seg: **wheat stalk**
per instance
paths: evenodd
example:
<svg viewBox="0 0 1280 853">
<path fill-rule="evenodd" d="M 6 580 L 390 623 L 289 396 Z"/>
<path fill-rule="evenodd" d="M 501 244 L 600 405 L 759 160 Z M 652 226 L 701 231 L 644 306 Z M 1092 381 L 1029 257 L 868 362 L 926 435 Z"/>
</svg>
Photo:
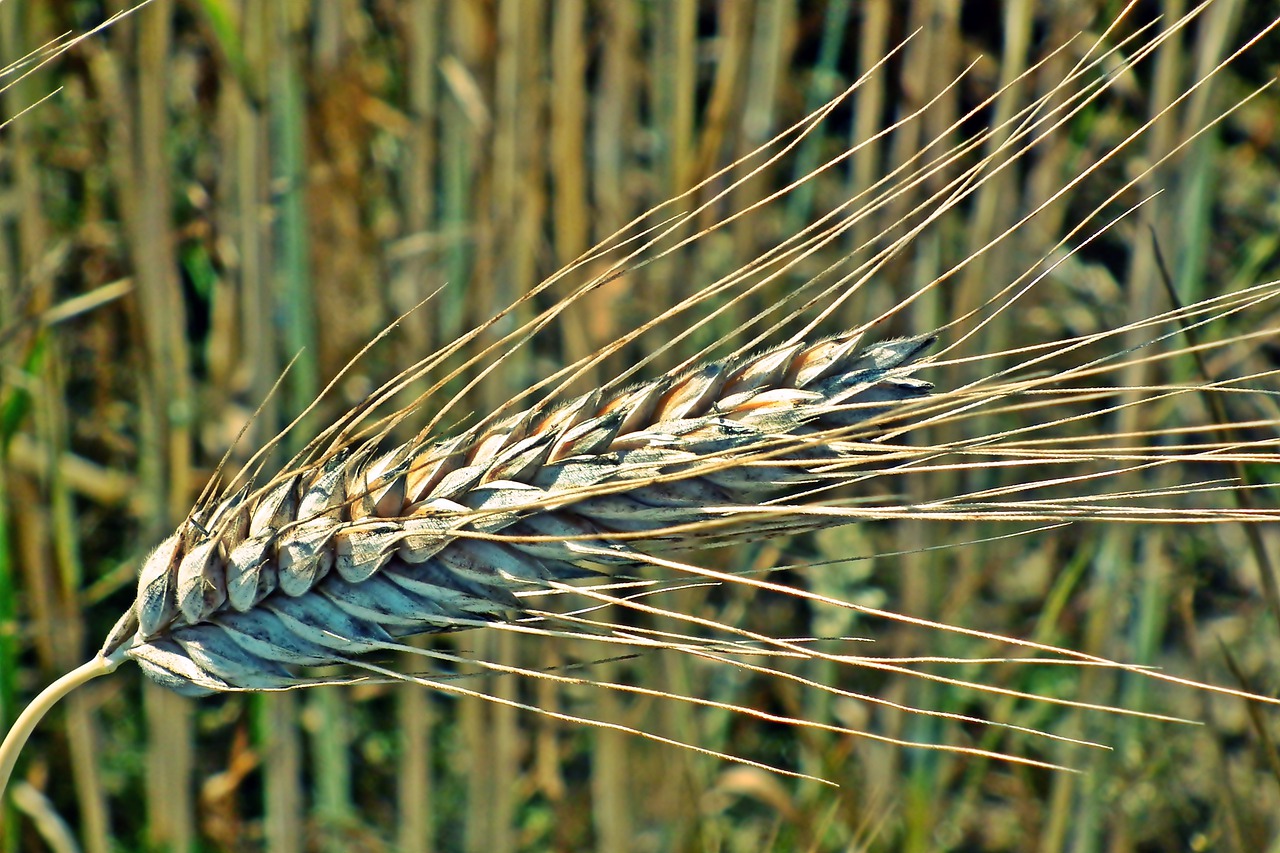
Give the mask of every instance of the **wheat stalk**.
<svg viewBox="0 0 1280 853">
<path fill-rule="evenodd" d="M 870 188 L 720 281 L 716 281 L 452 436 L 445 427 L 473 385 L 502 366 L 581 298 L 623 272 L 662 259 L 732 223 L 740 213 L 698 230 L 703 215 L 779 162 L 856 90 L 858 84 L 754 152 L 638 221 L 445 350 L 415 364 L 314 440 L 274 477 L 263 475 L 268 445 L 239 473 L 205 494 L 181 526 L 150 553 L 140 569 L 137 596 L 93 661 L 50 686 L 18 720 L 0 749 L 0 788 L 39 717 L 66 692 L 133 659 L 155 680 L 186 693 L 277 690 L 363 678 L 413 681 L 441 691 L 527 707 L 442 677 L 405 673 L 385 664 L 386 652 L 405 651 L 451 665 L 467 658 L 405 644 L 408 636 L 479 628 L 553 640 L 586 639 L 623 654 L 669 650 L 841 696 L 970 723 L 986 721 L 858 694 L 788 672 L 778 661 L 813 659 L 927 679 L 1007 696 L 1122 714 L 1140 712 L 1026 693 L 920 668 L 950 658 L 893 658 L 825 651 L 824 638 L 777 638 L 654 602 L 689 584 L 737 584 L 888 619 L 1010 644 L 1019 661 L 1110 668 L 1275 704 L 1276 700 L 1043 644 L 901 616 L 744 573 L 721 572 L 668 555 L 874 519 L 975 519 L 1049 525 L 1079 521 L 1260 524 L 1280 518 L 1276 510 L 1212 502 L 1215 492 L 1242 493 L 1235 478 L 1192 479 L 1175 487 L 1133 487 L 1125 476 L 1162 467 L 1189 472 L 1208 465 L 1276 465 L 1275 418 L 1263 404 L 1207 442 L 1187 428 L 1145 433 L 1124 427 L 1125 412 L 1186 395 L 1269 399 L 1274 371 L 1182 385 L 1126 385 L 1128 371 L 1171 358 L 1250 347 L 1277 334 L 1274 327 L 1169 350 L 1162 345 L 1222 318 L 1276 304 L 1280 286 L 1269 283 L 1040 347 L 964 355 L 985 329 L 1112 224 L 1097 219 L 1161 164 L 1131 178 L 1063 235 L 1056 248 L 982 304 L 925 335 L 877 341 L 877 330 L 1025 227 L 1034 212 L 906 299 L 857 328 L 826 337 L 816 331 L 946 211 L 951 211 L 1054 134 L 1198 15 L 1202 8 L 1143 42 L 1141 31 L 1105 50 L 1089 48 L 1059 86 L 950 150 L 927 145 Z M 924 202 L 839 264 L 788 290 L 776 287 L 802 263 L 911 190 L 936 186 Z M 579 675 L 479 660 L 480 667 L 522 678 L 578 683 L 718 708 L 783 723 L 907 743 L 847 727 Z M 636 381 L 689 338 L 705 339 L 723 311 L 772 292 L 767 311 L 651 380 Z M 905 499 L 914 477 L 1000 468 L 1019 473 L 1013 485 L 977 486 L 938 499 Z M 616 352 L 664 333 L 650 356 L 586 395 L 565 392 Z M 540 297 L 602 261 L 608 268 L 505 334 L 496 331 Z M 1029 426 L 940 442 L 917 442 L 915 435 L 943 427 L 953 434 L 1013 411 Z M 933 390 L 929 381 L 973 360 L 999 365 L 982 381 Z M 1054 762 L 954 744 L 938 748 L 1051 768 Z M 856 147 L 748 208 L 757 210 L 857 153 Z M 434 383 L 415 404 L 380 415 L 404 389 L 428 378 Z M 661 617 L 666 628 L 624 624 L 619 612 Z M 397 444 L 390 438 L 404 422 L 426 422 L 414 439 Z M 345 664 L 363 675 L 316 675 L 311 667 Z M 1003 94 L 1003 89 L 939 135 L 943 139 Z M 465 389 L 440 403 L 443 388 L 477 372 Z M 1059 201 L 1101 164 L 1095 164 L 1044 203 Z M 612 728 L 620 725 L 544 710 L 557 718 Z M 1074 743 L 1089 742 L 1009 725 L 1018 731 Z M 1164 156 L 1168 159 L 1213 125 L 1212 121 Z M 675 744 L 655 732 L 627 729 L 637 735 Z M 744 761 L 686 742 L 682 746 Z"/>
</svg>

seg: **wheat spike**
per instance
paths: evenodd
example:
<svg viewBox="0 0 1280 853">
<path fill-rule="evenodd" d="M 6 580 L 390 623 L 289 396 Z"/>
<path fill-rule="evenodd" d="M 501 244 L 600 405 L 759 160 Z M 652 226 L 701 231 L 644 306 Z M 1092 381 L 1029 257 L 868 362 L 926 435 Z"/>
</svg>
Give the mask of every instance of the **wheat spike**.
<svg viewBox="0 0 1280 853">
<path fill-rule="evenodd" d="M 365 677 L 416 682 L 443 691 L 526 707 L 440 676 L 401 672 L 384 661 L 389 651 L 409 651 L 431 661 L 458 663 L 466 657 L 405 645 L 411 635 L 484 629 L 531 637 L 597 641 L 619 654 L 673 651 L 844 697 L 968 723 L 986 720 L 900 704 L 801 677 L 777 663 L 791 659 L 825 660 L 1030 700 L 1119 714 L 1134 712 L 938 674 L 924 665 L 956 663 L 943 657 L 892 658 L 828 650 L 827 637 L 774 637 L 660 604 L 662 594 L 693 584 L 740 584 L 817 604 L 1010 644 L 1021 662 L 1112 668 L 1261 701 L 1272 700 L 1045 644 L 903 616 L 777 582 L 758 573 L 720 571 L 696 564 L 688 552 L 878 519 L 973 519 L 1051 525 L 1086 519 L 1180 523 L 1273 522 L 1280 513 L 1247 505 L 1183 505 L 1178 498 L 1241 490 L 1239 481 L 1206 476 L 1159 489 L 1114 485 L 1126 474 L 1162 467 L 1280 464 L 1266 410 L 1226 423 L 1211 440 L 1183 427 L 1140 433 L 1123 425 L 1124 412 L 1183 395 L 1268 397 L 1273 371 L 1190 385 L 1126 386 L 1125 370 L 1180 355 L 1248 346 L 1275 335 L 1274 327 L 1169 352 L 1160 347 L 1197 326 L 1276 302 L 1280 285 L 1267 283 L 1108 329 L 1035 346 L 966 355 L 987 326 L 1113 224 L 1094 221 L 1160 163 L 1119 187 L 1017 280 L 928 333 L 888 339 L 878 330 L 961 271 L 958 265 L 860 327 L 826 337 L 817 330 L 935 221 L 1062 128 L 1119 78 L 1193 20 L 1196 12 L 1145 42 L 1138 33 L 1098 54 L 1088 49 L 1060 86 L 949 151 L 926 146 L 875 185 L 723 279 L 711 284 L 454 435 L 444 426 L 466 392 L 438 405 L 441 388 L 461 376 L 498 370 L 578 299 L 620 273 L 654 261 L 733 222 L 735 215 L 699 231 L 699 217 L 777 162 L 850 95 L 846 92 L 734 165 L 689 192 L 726 182 L 691 210 L 662 208 L 519 300 L 522 309 L 602 259 L 610 268 L 503 335 L 496 331 L 516 306 L 405 371 L 268 478 L 259 457 L 204 495 L 186 520 L 142 561 L 135 599 L 91 662 L 53 685 L 15 724 L 0 755 L 0 789 L 16 761 L 16 748 L 51 702 L 76 685 L 132 659 L 155 681 L 189 695 L 316 686 Z M 938 183 L 927 200 L 840 264 L 781 292 L 763 314 L 720 336 L 709 333 L 724 305 L 745 304 L 899 196 Z M 938 746 L 643 687 L 487 661 L 471 663 L 513 676 L 603 687 L 927 748 Z M 909 477 L 1010 468 L 1021 475 L 1013 485 L 975 486 L 944 497 L 913 500 Z M 655 332 L 668 337 L 620 377 L 574 398 L 564 390 L 611 355 Z M 914 437 L 940 425 L 954 431 L 1015 411 L 1028 426 L 932 443 Z M 717 338 L 658 379 L 637 379 L 694 336 Z M 434 383 L 421 401 L 379 419 L 374 415 L 404 388 L 426 377 Z M 948 371 L 975 359 L 995 365 L 981 382 L 947 386 Z M 973 747 L 945 748 L 1051 768 L 1055 763 Z M 622 624 L 617 612 L 663 617 L 663 627 Z M 778 192 L 779 196 L 852 155 L 848 151 Z M 1023 219 L 967 259 L 979 258 L 1027 223 Z M 407 420 L 422 429 L 399 445 L 389 438 Z M 355 668 L 338 677 L 313 671 L 336 663 Z M 1008 726 L 1044 738 L 1095 745 L 1061 735 Z M 621 727 L 545 710 L 559 719 Z"/>
<path fill-rule="evenodd" d="M 556 407 L 531 409 L 436 444 L 420 438 L 380 454 L 370 442 L 253 490 L 240 490 L 192 518 L 149 555 L 140 572 L 137 599 L 100 652 L 135 659 L 153 678 L 186 692 L 280 688 L 299 681 L 284 667 L 333 663 L 415 633 L 444 631 L 520 614 L 517 593 L 638 562 L 634 549 L 663 545 L 685 549 L 759 533 L 758 524 L 735 516 L 769 496 L 831 477 L 823 471 L 865 456 L 883 415 L 897 404 L 924 396 L 931 385 L 913 376 L 933 338 L 921 337 L 859 347 L 861 335 L 849 334 L 806 345 L 790 345 L 641 384 L 615 395 L 589 394 Z M 803 516 L 769 525 L 773 532 L 815 525 Z M 467 537 L 467 533 L 509 534 L 502 542 Z"/>
</svg>

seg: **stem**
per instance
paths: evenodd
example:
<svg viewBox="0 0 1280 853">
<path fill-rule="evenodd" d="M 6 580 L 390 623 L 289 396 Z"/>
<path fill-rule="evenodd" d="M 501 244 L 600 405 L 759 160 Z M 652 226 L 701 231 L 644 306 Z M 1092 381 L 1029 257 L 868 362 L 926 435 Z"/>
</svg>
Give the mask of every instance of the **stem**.
<svg viewBox="0 0 1280 853">
<path fill-rule="evenodd" d="M 20 754 L 36 726 L 49 710 L 74 689 L 91 680 L 114 671 L 123 660 L 123 653 L 118 651 L 108 656 L 97 655 L 93 659 L 58 679 L 43 690 L 20 714 L 0 745 L 0 799 L 2 799 L 12 772 Z"/>
</svg>

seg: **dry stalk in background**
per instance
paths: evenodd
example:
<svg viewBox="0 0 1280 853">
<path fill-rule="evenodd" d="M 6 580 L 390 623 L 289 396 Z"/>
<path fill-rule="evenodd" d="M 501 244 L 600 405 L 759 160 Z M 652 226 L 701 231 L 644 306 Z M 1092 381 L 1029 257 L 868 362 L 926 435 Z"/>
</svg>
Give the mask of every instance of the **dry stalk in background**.
<svg viewBox="0 0 1280 853">
<path fill-rule="evenodd" d="M 1017 348 L 990 348 L 983 333 L 1109 227 L 1100 216 L 1220 119 L 1213 119 L 1064 230 L 1056 250 L 940 326 L 895 339 L 880 331 L 912 314 L 914 303 L 952 285 L 1105 163 L 1093 163 L 1034 213 L 973 250 L 968 259 L 854 329 L 824 335 L 827 318 L 877 280 L 937 220 L 1030 156 L 1203 12 L 1201 7 L 1174 25 L 1112 43 L 1103 32 L 1058 85 L 950 148 L 925 143 L 902 166 L 740 268 L 655 313 L 622 337 L 459 430 L 469 390 L 563 321 L 565 311 L 617 278 L 730 227 L 742 216 L 782 201 L 857 154 L 858 145 L 735 215 L 712 215 L 762 179 L 858 90 L 861 81 L 742 159 L 619 232 L 497 316 L 385 384 L 272 473 L 264 469 L 288 431 L 273 439 L 239 472 L 221 472 L 181 526 L 150 553 L 140 569 L 136 598 L 94 660 L 49 687 L 11 730 L 0 753 L 2 787 L 37 719 L 66 692 L 132 658 L 156 681 L 187 693 L 277 690 L 358 681 L 401 681 L 669 743 L 759 767 L 766 764 L 638 728 L 576 715 L 473 689 L 457 674 L 470 664 L 514 678 L 627 692 L 803 727 L 1050 768 L 1062 767 L 1043 752 L 896 738 L 823 719 L 811 719 L 593 675 L 590 653 L 575 667 L 537 669 L 406 643 L 408 636 L 469 630 L 510 633 L 517 641 L 595 643 L 597 659 L 670 652 L 917 715 L 1012 730 L 1041 740 L 1100 746 L 1085 739 L 891 700 L 799 676 L 789 664 L 806 660 L 867 669 L 1031 701 L 1173 721 L 1172 717 L 1012 689 L 944 669 L 974 663 L 937 656 L 893 657 L 868 654 L 847 637 L 775 637 L 663 603 L 664 597 L 692 585 L 731 585 L 1005 644 L 1008 655 L 989 661 L 1111 669 L 1275 706 L 1274 698 L 986 630 L 928 622 L 819 593 L 770 576 L 781 569 L 823 571 L 800 563 L 730 573 L 699 564 L 699 550 L 884 519 L 993 521 L 1017 533 L 1075 522 L 1256 525 L 1280 520 L 1280 512 L 1248 499 L 1250 483 L 1211 470 L 1277 466 L 1274 370 L 1166 384 L 1129 381 L 1150 366 L 1192 354 L 1201 359 L 1273 340 L 1280 326 L 1195 343 L 1186 332 L 1262 306 L 1274 322 L 1280 284 L 1271 282 L 1151 314 L 1121 327 Z M 872 213 L 923 186 L 928 199 L 820 274 L 795 280 L 812 255 L 852 236 Z M 1232 400 L 1209 428 L 1132 429 L 1130 413 L 1190 395 Z M 649 358 L 583 395 L 569 392 L 636 341 L 654 342 Z M 912 484 L 924 476 L 951 482 L 993 470 L 1016 476 L 936 498 L 912 499 Z M 995 365 L 984 380 L 949 386 L 954 367 L 976 363 Z M 725 332 L 721 315 L 756 304 L 769 296 L 764 312 Z M 1271 566 L 1257 554 L 1273 616 L 1280 618 Z M 392 652 L 420 657 L 423 671 L 403 672 Z M 1206 81 L 1269 32 L 1274 23 L 1204 77 Z M 951 139 L 972 117 L 958 116 L 937 137 Z M 392 438 L 405 422 L 421 430 L 407 443 Z M 1011 414 L 1024 426 L 992 431 L 990 424 Z M 1169 471 L 1161 486 L 1143 485 L 1140 474 Z M 425 383 L 429 387 L 407 407 L 399 399 Z M 1124 140 L 1114 154 L 1141 140 L 1149 125 Z M 972 112 L 997 102 L 1016 80 Z M 900 122 L 927 115 L 928 102 Z M 1145 197 L 1126 216 L 1160 200 Z"/>
</svg>

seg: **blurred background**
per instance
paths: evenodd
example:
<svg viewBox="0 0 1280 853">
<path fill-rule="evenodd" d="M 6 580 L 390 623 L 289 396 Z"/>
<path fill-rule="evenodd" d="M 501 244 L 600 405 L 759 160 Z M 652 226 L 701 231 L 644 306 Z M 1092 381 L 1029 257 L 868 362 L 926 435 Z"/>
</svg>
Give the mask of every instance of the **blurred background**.
<svg viewBox="0 0 1280 853">
<path fill-rule="evenodd" d="M 699 214 L 707 228 L 861 141 L 857 154 L 765 207 L 595 291 L 468 399 L 480 413 L 754 258 L 937 140 L 941 151 L 1053 89 L 1120 10 L 1120 2 L 970 3 L 953 0 L 650 0 L 646 2 L 157 0 L 24 77 L 0 77 L 0 120 L 0 152 L 0 717 L 5 728 L 41 686 L 87 659 L 131 600 L 138 560 L 182 518 L 242 429 L 233 463 L 275 434 L 379 331 L 439 289 L 336 385 L 292 440 L 301 442 L 399 370 L 452 341 L 653 207 L 748 153 L 831 98 L 916 34 L 774 168 Z M 798 781 L 669 747 L 409 687 L 368 686 L 188 702 L 146 683 L 133 666 L 78 692 L 39 729 L 17 772 L 23 783 L 3 812 L 0 851 L 44 849 L 61 823 L 82 850 L 433 851 L 1280 850 L 1280 717 L 1273 710 L 1095 670 L 999 667 L 949 673 L 1030 691 L 1205 720 L 1203 728 L 1081 713 L 908 679 L 809 664 L 803 675 L 907 702 L 1107 741 L 1114 752 L 1030 745 L 675 657 L 645 656 L 598 667 L 605 676 L 914 739 L 1001 748 L 1072 764 L 1079 776 L 896 747 L 631 697 L 475 677 L 501 694 L 649 730 L 833 780 L 840 788 Z M 794 580 L 821 593 L 1276 694 L 1280 638 L 1239 528 L 1081 524 L 1015 540 L 872 558 L 1008 532 L 974 523 L 883 522 L 710 556 L 724 566 L 862 557 Z M 1112 327 L 1168 309 L 1150 249 L 1153 228 L 1187 303 L 1280 277 L 1280 98 L 1268 88 L 1116 202 L 1120 209 L 1159 189 L 1163 196 L 1075 256 L 984 334 L 993 349 Z M 843 329 L 887 308 L 1000 233 L 1114 148 L 1275 15 L 1274 4 L 1221 1 L 1022 161 L 935 224 L 828 324 Z M 1268 37 L 1069 195 L 951 283 L 891 319 L 885 334 L 926 330 L 990 297 L 1052 248 L 1077 218 L 1280 69 L 1280 37 Z M 780 636 L 872 635 L 884 653 L 977 656 L 991 651 L 967 638 L 814 611 L 790 598 L 693 590 L 680 606 Z M 8 0 L 0 4 L 0 68 L 107 19 L 121 4 Z M 788 273 L 804 281 L 887 228 L 951 176 L 942 171 Z M 548 664 L 558 652 L 468 633 L 443 641 L 476 655 Z M 1180 19 L 1188 2 L 1138 2 L 1103 44 Z M 1212 368 L 1246 373 L 1276 367 L 1275 342 L 1224 351 Z M 1206 422 L 1198 403 L 1144 408 L 1137 429 Z M 1210 326 L 1222 339 L 1276 322 L 1274 300 Z M 709 327 L 720 334 L 753 317 L 750 300 Z M 924 117 L 877 139 L 875 133 L 938 96 Z M 1171 363 L 1159 381 L 1196 381 L 1194 365 Z M 566 289 L 603 269 L 606 256 L 569 273 Z M 956 121 L 1015 79 L 1008 98 Z M 687 208 L 725 188 L 724 176 L 698 189 Z M 627 351 L 597 369 L 606 378 L 624 366 Z M 1274 432 L 1275 404 L 1255 416 Z"/>
</svg>

